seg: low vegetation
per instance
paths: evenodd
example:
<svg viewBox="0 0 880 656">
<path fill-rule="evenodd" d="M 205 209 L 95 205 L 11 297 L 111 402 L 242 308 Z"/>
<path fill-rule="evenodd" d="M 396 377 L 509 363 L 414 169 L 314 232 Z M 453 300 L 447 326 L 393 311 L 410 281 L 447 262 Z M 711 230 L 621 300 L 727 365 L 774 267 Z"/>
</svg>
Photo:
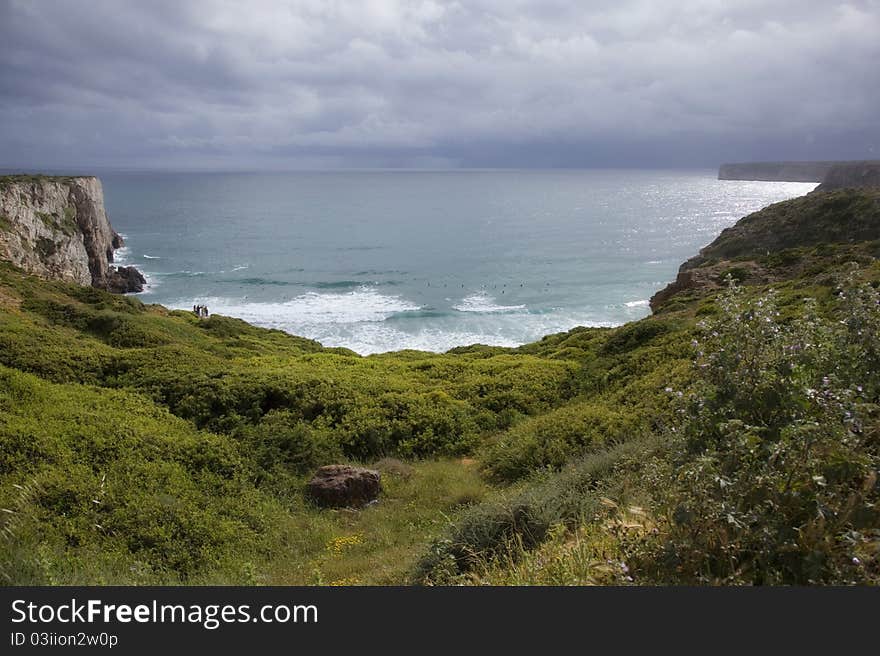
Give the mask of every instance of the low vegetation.
<svg viewBox="0 0 880 656">
<path fill-rule="evenodd" d="M 739 249 L 717 289 L 685 290 L 667 300 L 659 314 L 614 329 L 579 328 L 515 349 L 471 345 L 441 355 L 409 351 L 365 357 L 219 315 L 207 319 L 91 289 L 32 278 L 0 263 L 0 576 L 10 584 L 136 583 L 345 584 L 659 584 L 876 583 L 880 577 L 880 482 L 880 314 L 876 244 L 880 224 L 867 222 L 863 242 L 845 240 L 834 219 L 863 221 L 864 201 L 837 191 L 831 200 L 816 195 L 764 210 L 764 221 L 789 221 L 805 210 L 834 225 L 807 243 L 750 255 Z M 384 490 L 379 502 L 361 510 L 321 510 L 307 502 L 302 489 L 316 466 L 337 462 L 364 464 L 381 470 Z M 779 272 L 771 280 L 753 275 L 755 267 Z"/>
<path fill-rule="evenodd" d="M 784 319 L 774 292 L 751 300 L 736 286 L 721 299 L 722 312 L 716 320 L 700 325 L 693 380 L 681 408 L 682 420 L 667 457 L 656 464 L 652 475 L 663 531 L 633 551 L 646 576 L 662 582 L 776 584 L 840 583 L 880 583 L 880 404 L 880 294 L 874 285 L 850 283 L 839 291 L 830 317 L 822 316 L 812 299 L 805 299 L 803 313 Z"/>
</svg>

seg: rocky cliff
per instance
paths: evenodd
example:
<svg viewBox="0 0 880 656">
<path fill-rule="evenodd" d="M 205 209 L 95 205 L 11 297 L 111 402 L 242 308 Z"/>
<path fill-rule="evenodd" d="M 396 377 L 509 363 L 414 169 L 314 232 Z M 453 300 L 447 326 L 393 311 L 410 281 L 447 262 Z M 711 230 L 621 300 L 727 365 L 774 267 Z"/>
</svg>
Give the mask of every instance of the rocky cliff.
<svg viewBox="0 0 880 656">
<path fill-rule="evenodd" d="M 821 184 L 815 191 L 831 191 L 846 188 L 868 188 L 873 187 L 880 188 L 880 161 L 866 161 L 841 164 L 831 167 L 823 179 Z"/>
<path fill-rule="evenodd" d="M 855 180 L 853 173 L 860 171 L 880 171 L 880 161 L 790 161 L 786 162 L 755 162 L 722 164 L 719 169 L 718 180 L 809 182 L 826 183 L 829 175 L 836 177 L 844 176 L 848 179 Z M 850 185 L 828 186 L 827 190 L 853 186 L 863 186 L 865 185 Z"/>
<path fill-rule="evenodd" d="M 767 284 L 800 277 L 809 277 L 811 271 L 825 271 L 828 262 L 875 261 L 880 252 L 880 188 L 848 188 L 829 192 L 813 192 L 805 196 L 774 204 L 743 218 L 680 267 L 676 280 L 652 297 L 650 304 L 654 312 L 662 311 L 682 301 L 716 291 L 724 285 L 728 275 L 747 284 Z"/>
<path fill-rule="evenodd" d="M 830 161 L 814 161 L 810 162 L 754 162 L 722 164 L 719 169 L 718 180 L 769 181 L 806 182 L 821 182 L 829 170 L 835 163 Z"/>
<path fill-rule="evenodd" d="M 110 226 L 104 207 L 102 186 L 99 180 L 94 177 L 0 176 L 0 259 L 6 260 L 28 272 L 45 278 L 77 283 L 119 293 L 142 291 L 145 279 L 134 267 L 112 266 L 114 251 L 123 245 L 123 240 Z"/>
</svg>

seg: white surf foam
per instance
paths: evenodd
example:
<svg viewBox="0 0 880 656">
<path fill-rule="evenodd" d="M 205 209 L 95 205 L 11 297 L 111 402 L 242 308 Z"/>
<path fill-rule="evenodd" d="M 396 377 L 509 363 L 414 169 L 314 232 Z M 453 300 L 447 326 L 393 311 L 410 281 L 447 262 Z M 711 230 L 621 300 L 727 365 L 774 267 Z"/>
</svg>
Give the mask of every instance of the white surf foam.
<svg viewBox="0 0 880 656">
<path fill-rule="evenodd" d="M 630 308 L 641 307 L 649 306 L 649 299 L 642 299 L 644 300 L 639 300 L 627 302 L 623 305 Z"/>
<path fill-rule="evenodd" d="M 113 255 L 113 264 L 123 266 L 129 264 L 128 257 L 130 253 L 128 246 L 124 246 L 114 250 Z"/>
<path fill-rule="evenodd" d="M 453 309 L 463 312 L 484 313 L 490 313 L 513 312 L 526 309 L 526 305 L 501 305 L 497 303 L 497 299 L 485 292 L 478 292 L 467 296 L 457 304 L 453 306 Z"/>
<path fill-rule="evenodd" d="M 515 347 L 522 343 L 517 340 L 503 335 L 482 333 L 465 330 L 454 330 L 426 327 L 414 333 L 407 332 L 383 323 L 358 324 L 352 329 L 331 331 L 312 337 L 326 346 L 342 346 L 363 355 L 402 350 L 415 350 L 433 352 L 444 352 L 454 347 L 475 344 L 483 344 L 493 346 Z"/>
<path fill-rule="evenodd" d="M 143 258 L 153 260 L 163 259 L 162 258 L 158 256 L 154 256 L 146 254 L 143 254 Z"/>
<path fill-rule="evenodd" d="M 288 301 L 278 302 L 250 302 L 246 299 L 212 298 L 175 301 L 171 306 L 180 309 L 190 308 L 194 301 L 207 306 L 211 312 L 237 317 L 261 326 L 277 328 L 294 332 L 329 324 L 348 324 L 364 322 L 380 322 L 397 313 L 420 310 L 419 306 L 397 296 L 384 295 L 369 287 L 363 287 L 347 293 L 324 293 L 308 292 Z"/>
<path fill-rule="evenodd" d="M 129 264 L 128 257 L 130 253 L 130 248 L 126 245 L 124 245 L 119 248 L 113 250 L 113 265 L 125 265 Z M 123 242 L 127 241 L 127 236 L 122 233 L 116 233 L 122 238 Z"/>
<path fill-rule="evenodd" d="M 473 344 L 513 347 L 539 339 L 545 335 L 568 330 L 577 326 L 611 326 L 614 322 L 601 320 L 589 311 L 572 312 L 556 311 L 538 314 L 524 312 L 492 313 L 465 312 L 427 318 L 417 314 L 419 306 L 401 297 L 382 294 L 369 286 L 345 293 L 306 293 L 286 302 L 253 302 L 246 300 L 220 297 L 183 299 L 169 305 L 178 309 L 191 309 L 194 303 L 207 305 L 211 313 L 237 317 L 261 327 L 278 329 L 292 334 L 314 339 L 327 347 L 345 347 L 363 355 L 408 349 L 436 352 L 443 352 L 455 347 Z"/>
<path fill-rule="evenodd" d="M 467 310 L 446 315 L 425 317 L 417 313 L 425 308 L 403 297 L 381 293 L 375 287 L 364 286 L 349 292 L 307 292 L 287 301 L 271 302 L 251 301 L 246 298 L 209 297 L 181 299 L 168 305 L 178 309 L 191 309 L 194 303 L 206 305 L 211 313 L 236 317 L 262 327 L 277 329 L 316 340 L 328 347 L 345 347 L 363 355 L 408 349 L 436 352 L 443 352 L 458 346 L 474 344 L 513 347 L 538 339 L 547 334 L 568 330 L 576 326 L 608 326 L 614 324 L 586 310 L 571 312 L 556 310 L 540 313 L 528 313 L 522 305 L 501 306 L 486 294 L 471 295 Z"/>
<path fill-rule="evenodd" d="M 476 344 L 493 346 L 514 347 L 537 340 L 546 335 L 564 331 L 579 326 L 611 326 L 611 322 L 599 321 L 587 312 L 579 315 L 560 312 L 540 315 L 535 314 L 481 315 L 476 313 L 453 315 L 438 319 L 432 319 L 430 323 L 419 323 L 395 320 L 383 322 L 325 326 L 322 330 L 308 336 L 327 346 L 343 346 L 364 355 L 407 349 L 435 352 L 444 352 L 452 348 Z"/>
</svg>

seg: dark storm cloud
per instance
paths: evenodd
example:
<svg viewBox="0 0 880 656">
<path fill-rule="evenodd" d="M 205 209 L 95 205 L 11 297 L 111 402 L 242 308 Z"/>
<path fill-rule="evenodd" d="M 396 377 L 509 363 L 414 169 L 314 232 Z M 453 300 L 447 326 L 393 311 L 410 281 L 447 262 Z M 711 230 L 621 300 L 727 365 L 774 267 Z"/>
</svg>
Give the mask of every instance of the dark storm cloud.
<svg viewBox="0 0 880 656">
<path fill-rule="evenodd" d="M 335 2 L 326 0 L 285 2 L 0 0 L 0 167 L 125 166 L 279 168 L 302 166 L 471 166 L 712 165 L 721 160 L 773 158 L 880 158 L 880 0 L 833 2 L 829 0 L 688 0 L 672 3 L 649 0 L 520 0 Z"/>
</svg>

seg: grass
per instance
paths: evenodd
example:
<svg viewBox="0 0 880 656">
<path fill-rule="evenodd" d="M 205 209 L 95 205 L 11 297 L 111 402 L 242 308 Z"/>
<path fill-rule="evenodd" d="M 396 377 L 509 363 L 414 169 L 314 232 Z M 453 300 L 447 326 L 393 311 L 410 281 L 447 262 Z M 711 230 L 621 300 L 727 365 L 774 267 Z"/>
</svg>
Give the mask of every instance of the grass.
<svg viewBox="0 0 880 656">
<path fill-rule="evenodd" d="M 383 491 L 380 502 L 361 511 L 306 509 L 288 520 L 286 527 L 291 540 L 288 555 L 269 563 L 261 583 L 283 585 L 324 584 L 380 585 L 399 584 L 405 581 L 412 563 L 427 547 L 431 540 L 443 532 L 463 510 L 485 498 L 491 491 L 472 464 L 463 464 L 461 459 L 413 462 L 411 473 L 402 476 L 387 470 L 383 473 Z"/>
<path fill-rule="evenodd" d="M 21 584 L 131 581 L 124 564 L 140 573 L 134 582 L 247 582 L 302 584 L 342 581 L 379 584 L 401 582 L 410 564 L 433 536 L 447 527 L 451 517 L 485 497 L 489 489 L 472 463 L 455 460 L 425 460 L 407 465 L 387 458 L 376 464 L 383 473 L 383 493 L 378 503 L 362 511 L 316 509 L 300 493 L 306 477 L 295 479 L 287 496 L 269 494 L 250 485 L 247 466 L 232 439 L 199 431 L 144 398 L 125 391 L 107 391 L 92 387 L 49 383 L 0 366 L 0 406 L 3 410 L 0 435 L 3 446 L 0 474 L 5 483 L 0 505 L 8 510 L 4 543 L 6 559 L 2 571 L 9 581 Z"/>
<path fill-rule="evenodd" d="M 34 184 L 47 182 L 68 183 L 76 180 L 78 176 L 65 176 L 34 174 L 13 174 L 0 176 L 0 188 L 11 185 Z M 84 177 L 93 177 L 91 176 L 81 176 Z"/>
<path fill-rule="evenodd" d="M 662 442 L 655 437 L 628 442 L 590 455 L 573 463 L 559 474 L 538 474 L 516 486 L 510 487 L 464 513 L 419 559 L 411 573 L 412 580 L 419 583 L 442 584 L 457 583 L 470 580 L 473 573 L 536 548 L 554 534 L 560 527 L 572 529 L 592 520 L 602 511 L 604 498 L 613 497 L 627 503 L 632 500 L 642 502 L 644 493 L 639 484 L 640 470 L 645 461 L 662 449 Z"/>
<path fill-rule="evenodd" d="M 532 550 L 527 549 L 520 539 L 515 539 L 498 555 L 487 561 L 480 563 L 464 580 L 466 585 L 518 586 L 548 585 L 553 586 L 620 585 L 631 581 L 626 563 L 619 560 L 620 546 L 612 533 L 596 521 L 571 530 L 559 524 L 548 532 L 548 538 L 539 546 Z"/>
</svg>

